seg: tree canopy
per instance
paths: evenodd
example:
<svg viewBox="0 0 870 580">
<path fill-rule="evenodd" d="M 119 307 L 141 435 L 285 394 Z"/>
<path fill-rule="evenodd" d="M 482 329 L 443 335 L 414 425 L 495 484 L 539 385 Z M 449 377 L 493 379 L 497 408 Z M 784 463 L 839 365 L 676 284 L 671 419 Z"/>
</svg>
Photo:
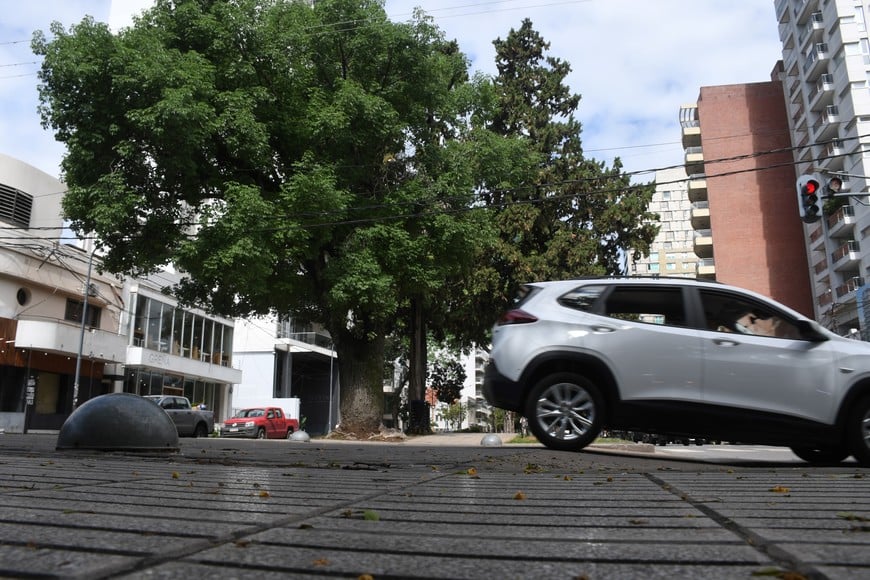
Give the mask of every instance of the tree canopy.
<svg viewBox="0 0 870 580">
<path fill-rule="evenodd" d="M 611 170 L 582 157 L 578 123 L 571 117 L 578 101 L 562 84 L 568 65 L 542 54 L 548 47 L 527 22 L 504 41 L 497 41 L 499 75 L 494 79 L 469 77 L 467 57 L 419 10 L 408 23 L 390 22 L 379 0 L 320 0 L 314 3 L 280 0 L 156 0 L 154 7 L 117 34 L 89 17 L 67 30 L 57 23 L 33 38 L 33 50 L 44 58 L 39 80 L 42 121 L 68 149 L 61 166 L 68 191 L 62 206 L 76 232 L 94 232 L 107 252 L 102 267 L 116 273 L 141 275 L 171 263 L 186 276 L 172 291 L 181 300 L 230 317 L 277 311 L 324 324 L 333 337 L 340 369 L 342 429 L 375 432 L 383 414 L 384 338 L 401 327 L 425 340 L 426 327 L 466 342 L 480 339 L 518 281 L 615 270 L 620 247 L 642 248 L 651 231 L 643 222 L 648 194 L 631 189 L 617 162 Z"/>
</svg>

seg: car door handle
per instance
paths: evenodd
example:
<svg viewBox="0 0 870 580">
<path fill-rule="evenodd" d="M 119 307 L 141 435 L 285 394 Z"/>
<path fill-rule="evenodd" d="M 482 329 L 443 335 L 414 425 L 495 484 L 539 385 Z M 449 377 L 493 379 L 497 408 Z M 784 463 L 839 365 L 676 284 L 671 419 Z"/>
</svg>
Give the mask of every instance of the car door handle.
<svg viewBox="0 0 870 580">
<path fill-rule="evenodd" d="M 713 340 L 714 344 L 721 346 L 730 347 L 738 346 L 740 343 L 736 341 L 731 339 L 726 339 L 718 338 Z"/>
<path fill-rule="evenodd" d="M 611 327 L 603 326 L 593 326 L 592 329 L 595 332 L 602 332 L 600 333 L 607 332 L 613 332 L 615 329 Z"/>
</svg>

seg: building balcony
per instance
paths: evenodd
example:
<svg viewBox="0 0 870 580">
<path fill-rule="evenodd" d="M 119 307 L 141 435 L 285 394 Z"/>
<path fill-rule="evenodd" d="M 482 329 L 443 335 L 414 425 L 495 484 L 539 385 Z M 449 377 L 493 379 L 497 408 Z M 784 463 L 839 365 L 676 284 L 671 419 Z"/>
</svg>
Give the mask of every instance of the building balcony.
<svg viewBox="0 0 870 580">
<path fill-rule="evenodd" d="M 812 245 L 819 240 L 823 238 L 824 230 L 819 223 L 810 233 L 809 236 L 810 245 Z"/>
<path fill-rule="evenodd" d="M 839 208 L 836 212 L 826 218 L 827 222 L 829 236 L 833 238 L 852 237 L 855 223 L 855 211 L 853 206 L 845 205 Z"/>
<path fill-rule="evenodd" d="M 817 262 L 813 266 L 813 271 L 817 276 L 827 271 L 828 267 L 828 262 L 825 257 Z"/>
<path fill-rule="evenodd" d="M 842 271 L 857 268 L 860 261 L 860 249 L 859 244 L 856 240 L 851 240 L 846 242 L 836 249 L 831 255 L 832 268 L 836 271 Z"/>
<path fill-rule="evenodd" d="M 799 34 L 798 43 L 798 47 L 801 52 L 806 52 L 807 46 L 811 43 L 816 44 L 822 41 L 824 30 L 824 20 L 822 11 L 814 11 L 809 16 L 809 22 L 807 26 L 803 28 Z"/>
<path fill-rule="evenodd" d="M 682 131 L 682 145 L 684 149 L 692 147 L 701 147 L 701 134 L 697 103 L 690 105 L 682 105 L 679 112 L 680 118 L 680 123 Z"/>
<path fill-rule="evenodd" d="M 710 226 L 710 220 L 709 201 L 698 201 L 691 204 L 691 223 L 693 228 L 697 230 L 708 229 Z"/>
<path fill-rule="evenodd" d="M 116 333 L 97 329 L 87 328 L 82 332 L 80 323 L 54 320 L 39 320 L 19 319 L 15 339 L 15 347 L 44 351 L 69 356 L 78 356 L 80 343 L 83 356 L 96 361 L 121 363 L 125 361 L 127 337 Z"/>
<path fill-rule="evenodd" d="M 818 6 L 819 0 L 803 0 L 803 2 L 798 3 L 794 8 L 794 13 L 795 21 L 800 24 L 806 23 L 810 18 L 812 14 L 818 10 Z"/>
<path fill-rule="evenodd" d="M 689 200 L 692 202 L 707 201 L 707 188 L 706 177 L 703 173 L 690 175 L 687 184 L 687 192 Z"/>
<path fill-rule="evenodd" d="M 824 73 L 820 75 L 815 87 L 815 91 L 810 97 L 810 106 L 812 110 L 819 110 L 832 104 L 835 90 L 833 74 L 828 73 Z"/>
<path fill-rule="evenodd" d="M 813 131 L 816 141 L 823 141 L 836 138 L 838 134 L 838 129 L 840 125 L 840 116 L 838 107 L 835 105 L 828 105 L 819 115 L 813 127 Z"/>
<path fill-rule="evenodd" d="M 699 258 L 712 258 L 713 254 L 713 244 L 712 233 L 710 229 L 705 229 L 703 230 L 696 230 L 694 233 L 693 247 L 696 254 Z"/>
<path fill-rule="evenodd" d="M 843 299 L 856 291 L 860 287 L 864 286 L 864 278 L 857 276 L 850 278 L 842 285 L 837 287 L 835 291 L 838 299 Z"/>
<path fill-rule="evenodd" d="M 696 275 L 698 278 L 711 279 L 715 279 L 715 263 L 713 258 L 703 258 L 698 260 L 696 268 Z"/>
<path fill-rule="evenodd" d="M 690 175 L 704 172 L 704 155 L 701 147 L 697 146 L 695 147 L 689 147 L 685 149 L 685 165 L 686 173 Z"/>
<path fill-rule="evenodd" d="M 806 57 L 803 67 L 806 79 L 816 81 L 821 74 L 825 72 L 830 58 L 829 48 L 827 43 L 820 42 L 813 45 Z"/>
<path fill-rule="evenodd" d="M 777 18 L 780 23 L 785 23 L 790 21 L 791 12 L 788 10 L 789 4 L 788 0 L 777 0 L 775 4 L 775 11 Z"/>
<path fill-rule="evenodd" d="M 833 303 L 833 298 L 831 292 L 826 292 L 826 293 L 819 295 L 817 299 L 818 303 L 820 307 L 824 307 L 829 305 Z"/>
</svg>

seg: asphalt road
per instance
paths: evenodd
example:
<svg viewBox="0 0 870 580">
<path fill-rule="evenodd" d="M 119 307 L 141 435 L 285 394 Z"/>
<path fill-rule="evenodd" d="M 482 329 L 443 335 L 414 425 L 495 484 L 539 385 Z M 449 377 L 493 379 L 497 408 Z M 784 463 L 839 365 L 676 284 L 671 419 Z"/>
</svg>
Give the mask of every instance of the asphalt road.
<svg viewBox="0 0 870 580">
<path fill-rule="evenodd" d="M 851 463 L 822 468 L 812 467 L 778 451 L 746 450 L 731 457 L 704 456 L 696 448 L 634 446 L 598 447 L 582 453 L 553 452 L 538 445 L 481 446 L 481 435 L 444 435 L 393 442 L 182 439 L 180 452 L 171 454 L 55 451 L 56 434 L 0 435 L 0 576 L 15 578 L 427 578 L 786 578 L 870 578 L 870 471 Z"/>
</svg>

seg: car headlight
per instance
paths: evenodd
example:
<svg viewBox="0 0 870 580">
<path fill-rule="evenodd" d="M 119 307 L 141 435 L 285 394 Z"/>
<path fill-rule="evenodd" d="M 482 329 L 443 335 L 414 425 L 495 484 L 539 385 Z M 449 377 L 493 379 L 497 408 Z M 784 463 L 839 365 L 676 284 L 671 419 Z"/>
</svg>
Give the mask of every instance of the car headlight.
<svg viewBox="0 0 870 580">
<path fill-rule="evenodd" d="M 254 421 L 248 421 L 245 423 L 245 427 L 247 428 L 254 427 L 255 423 Z"/>
</svg>

